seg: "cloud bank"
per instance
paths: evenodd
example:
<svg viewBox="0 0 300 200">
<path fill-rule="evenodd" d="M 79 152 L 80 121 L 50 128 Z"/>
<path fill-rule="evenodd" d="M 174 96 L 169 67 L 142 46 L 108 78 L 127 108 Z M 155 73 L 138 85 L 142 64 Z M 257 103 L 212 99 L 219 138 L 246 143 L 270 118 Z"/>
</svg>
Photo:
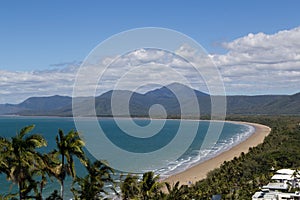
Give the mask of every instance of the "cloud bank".
<svg viewBox="0 0 300 200">
<path fill-rule="evenodd" d="M 223 76 L 225 80 L 226 88 L 229 93 L 247 93 L 251 94 L 276 93 L 292 94 L 290 93 L 300 92 L 300 27 L 289 30 L 279 31 L 277 34 L 269 35 L 263 33 L 253 34 L 251 33 L 244 37 L 240 38 L 228 43 L 224 43 L 223 46 L 229 51 L 223 55 L 213 55 L 213 59 L 220 68 Z"/>
<path fill-rule="evenodd" d="M 157 84 L 168 84 L 175 81 L 185 83 L 184 79 L 188 79 L 192 87 L 205 91 L 207 90 L 205 81 L 210 84 L 214 84 L 214 77 L 212 74 L 210 80 L 202 80 L 197 73 L 191 66 L 194 65 L 200 66 L 201 73 L 205 72 L 209 73 L 209 68 L 213 66 L 213 62 L 218 67 L 222 76 L 227 94 L 241 94 L 245 95 L 262 94 L 292 94 L 300 91 L 300 26 L 294 29 L 281 31 L 270 35 L 262 33 L 254 34 L 250 33 L 246 36 L 222 44 L 227 51 L 225 54 L 216 54 L 201 58 L 193 59 L 194 52 L 192 48 L 184 44 L 176 50 L 174 50 L 175 54 L 161 50 L 145 49 L 140 49 L 121 56 L 106 57 L 87 72 L 85 84 L 88 90 L 90 77 L 97 75 L 97 67 L 106 65 L 111 62 L 111 67 L 106 71 L 99 84 L 98 90 L 98 94 L 114 88 L 116 81 L 120 79 L 120 74 L 126 74 L 122 80 L 122 89 L 137 89 L 137 86 L 143 86 L 137 90 L 143 92 L 158 86 Z M 26 72 L 17 72 L 0 70 L 0 103 L 18 103 L 32 96 L 48 96 L 58 94 L 72 96 L 73 86 L 79 66 L 78 62 L 72 62 L 54 65 L 54 69 L 50 70 Z M 192 62 L 188 62 L 179 56 L 191 57 Z"/>
</svg>

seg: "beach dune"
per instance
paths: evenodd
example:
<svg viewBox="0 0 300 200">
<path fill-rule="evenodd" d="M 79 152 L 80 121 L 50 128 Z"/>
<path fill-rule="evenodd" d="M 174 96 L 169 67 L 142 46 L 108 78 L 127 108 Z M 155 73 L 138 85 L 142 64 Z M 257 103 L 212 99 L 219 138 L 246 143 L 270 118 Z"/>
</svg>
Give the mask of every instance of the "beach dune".
<svg viewBox="0 0 300 200">
<path fill-rule="evenodd" d="M 263 142 L 265 137 L 271 132 L 271 128 L 260 124 L 244 122 L 238 122 L 230 121 L 230 123 L 234 123 L 243 124 L 249 125 L 255 127 L 255 132 L 248 138 L 244 141 L 240 143 L 228 150 L 220 154 L 215 157 L 203 162 L 177 174 L 170 176 L 162 181 L 174 184 L 179 180 L 182 186 L 183 184 L 188 185 L 205 178 L 208 172 L 212 170 L 221 166 L 225 161 L 231 161 L 234 157 L 238 157 L 242 152 L 247 153 L 250 147 L 254 147 Z"/>
</svg>

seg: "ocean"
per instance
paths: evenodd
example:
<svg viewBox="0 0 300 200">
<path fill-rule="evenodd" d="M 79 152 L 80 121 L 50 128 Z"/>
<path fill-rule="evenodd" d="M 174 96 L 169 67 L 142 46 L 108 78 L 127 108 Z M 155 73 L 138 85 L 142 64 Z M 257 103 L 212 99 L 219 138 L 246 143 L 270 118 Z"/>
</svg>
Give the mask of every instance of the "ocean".
<svg viewBox="0 0 300 200">
<path fill-rule="evenodd" d="M 137 161 L 133 163 L 130 159 L 117 155 L 114 158 L 103 158 L 118 168 L 114 178 L 118 182 L 120 175 L 128 172 L 133 173 L 142 173 L 150 170 L 158 174 L 163 178 L 182 171 L 192 166 L 215 156 L 229 149 L 233 146 L 243 141 L 251 135 L 256 129 L 251 126 L 226 122 L 215 144 L 210 146 L 202 144 L 205 140 L 206 136 L 210 121 L 176 120 L 165 120 L 162 127 L 156 135 L 151 135 L 151 129 L 156 130 L 162 125 L 161 120 L 135 119 L 134 121 L 139 128 L 130 128 L 129 124 L 131 123 L 130 119 L 121 119 L 122 126 L 127 125 L 126 132 L 130 131 L 140 133 L 140 138 L 133 140 L 133 136 L 129 136 L 123 133 L 116 122 L 111 118 L 99 119 L 99 125 L 106 133 L 106 137 L 113 141 L 114 146 L 117 146 L 125 152 L 130 152 L 134 155 L 141 154 L 146 156 L 139 156 Z M 25 126 L 33 124 L 36 126 L 32 133 L 41 133 L 48 142 L 48 146 L 39 151 L 47 152 L 55 148 L 55 137 L 58 133 L 58 129 L 62 129 L 65 134 L 71 130 L 76 128 L 73 118 L 43 117 L 36 117 L 4 116 L 0 118 L 0 135 L 3 137 L 9 137 L 13 136 Z M 194 130 L 188 128 L 197 126 L 197 132 L 191 136 L 192 139 L 187 148 L 182 146 L 180 142 L 176 144 L 176 148 L 171 149 L 171 151 L 163 151 L 165 146 L 170 145 L 178 132 L 178 130 L 181 125 L 185 127 L 183 137 L 179 139 L 184 143 L 185 138 L 189 138 L 189 134 Z M 111 146 L 101 144 L 94 146 L 87 143 L 89 148 L 85 149 L 88 156 L 93 159 L 93 157 L 100 158 L 110 155 L 111 157 L 115 154 L 105 154 L 113 151 Z M 6 180 L 5 175 L 0 175 L 0 194 L 4 194 L 10 191 L 15 191 L 16 187 Z M 54 180 L 49 180 L 43 195 L 47 196 L 55 189 L 60 190 L 59 184 Z M 85 138 L 89 138 L 88 134 L 83 133 L 86 131 L 93 135 L 93 126 L 89 126 L 89 118 L 83 119 L 86 129 L 80 131 Z M 69 177 L 65 184 L 65 198 L 70 199 L 73 197 L 70 191 L 72 181 Z M 77 168 L 77 175 L 81 176 L 86 173 L 84 168 L 76 160 Z M 145 155 L 156 152 L 160 152 L 155 154 L 155 159 L 151 160 Z M 142 130 L 150 124 L 150 130 L 143 132 Z M 173 159 L 170 159 L 170 155 L 176 155 Z M 146 136 L 152 139 L 147 141 Z M 96 155 L 95 152 L 103 152 L 101 153 Z M 212 122 L 217 124 L 222 122 Z M 122 166 L 117 164 L 122 162 Z M 127 170 L 122 172 L 123 168 Z M 143 144 L 146 140 L 147 144 Z M 126 166 L 126 168 L 121 167 Z"/>
</svg>

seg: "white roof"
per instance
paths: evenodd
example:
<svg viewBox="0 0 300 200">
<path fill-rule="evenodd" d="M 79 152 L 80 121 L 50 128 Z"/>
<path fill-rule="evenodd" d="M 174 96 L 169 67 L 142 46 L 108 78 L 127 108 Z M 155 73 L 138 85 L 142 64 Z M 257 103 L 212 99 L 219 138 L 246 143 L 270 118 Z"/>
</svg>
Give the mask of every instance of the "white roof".
<svg viewBox="0 0 300 200">
<path fill-rule="evenodd" d="M 267 185 L 263 186 L 263 189 L 278 190 L 284 190 L 288 189 L 288 184 L 282 183 L 270 183 Z"/>
<path fill-rule="evenodd" d="M 279 192 L 278 197 L 281 197 L 278 199 L 289 199 L 292 197 L 290 196 L 294 194 L 292 193 L 280 193 Z"/>
<path fill-rule="evenodd" d="M 251 197 L 254 198 L 262 198 L 264 196 L 264 192 L 259 192 L 261 191 L 257 192 Z"/>
<path fill-rule="evenodd" d="M 286 169 L 279 169 L 281 170 L 277 170 L 276 173 L 281 174 L 286 174 L 293 175 L 293 174 L 295 171 L 296 170 Z"/>
<path fill-rule="evenodd" d="M 276 174 L 270 179 L 275 180 L 293 180 L 292 175 L 282 174 Z"/>
</svg>

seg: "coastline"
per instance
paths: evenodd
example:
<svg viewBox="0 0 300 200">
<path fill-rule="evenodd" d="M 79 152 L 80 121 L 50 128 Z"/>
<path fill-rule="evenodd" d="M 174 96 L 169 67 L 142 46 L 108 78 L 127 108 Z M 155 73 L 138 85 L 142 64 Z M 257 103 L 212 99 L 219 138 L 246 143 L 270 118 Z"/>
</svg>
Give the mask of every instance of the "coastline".
<svg viewBox="0 0 300 200">
<path fill-rule="evenodd" d="M 180 185 L 188 185 L 205 178 L 208 172 L 214 169 L 219 167 L 225 161 L 229 161 L 236 157 L 240 156 L 241 152 L 247 153 L 250 147 L 254 147 L 263 142 L 264 138 L 269 134 L 271 130 L 269 127 L 259 124 L 246 122 L 236 121 L 224 121 L 233 124 L 242 124 L 249 125 L 255 128 L 255 130 L 248 138 L 227 150 L 211 158 L 193 166 L 189 168 L 184 171 L 174 174 L 166 178 L 162 178 L 161 181 L 165 182 L 169 182 L 171 185 L 177 183 L 175 182 L 180 181 Z M 45 117 L 41 116 L 9 116 L 13 118 L 16 117 L 24 118 L 22 117 L 29 118 L 45 118 Z M 61 117 L 47 116 L 46 118 L 60 118 Z M 161 120 L 159 119 L 153 118 L 150 120 Z M 185 119 L 188 120 L 193 120 L 198 121 L 197 119 Z M 148 118 L 135 118 L 138 119 L 150 119 Z M 169 120 L 181 120 L 179 119 L 166 119 Z M 83 117 L 83 119 L 88 119 L 88 117 Z M 212 121 L 210 120 L 200 120 L 203 121 Z M 70 117 L 62 117 L 65 118 L 72 118 Z M 215 120 L 218 121 L 220 120 Z"/>
<path fill-rule="evenodd" d="M 170 183 L 171 185 L 177 183 L 175 182 L 180 181 L 180 185 L 187 185 L 192 184 L 202 179 L 206 178 L 207 173 L 216 168 L 220 167 L 223 162 L 232 160 L 235 157 L 239 157 L 242 152 L 247 153 L 250 147 L 254 147 L 262 143 L 263 143 L 265 137 L 271 132 L 271 128 L 264 125 L 253 123 L 244 122 L 238 121 L 225 121 L 230 123 L 243 124 L 252 126 L 255 128 L 255 132 L 245 140 L 226 151 L 210 159 L 189 168 L 184 171 L 177 174 L 172 175 L 161 181 Z"/>
</svg>

